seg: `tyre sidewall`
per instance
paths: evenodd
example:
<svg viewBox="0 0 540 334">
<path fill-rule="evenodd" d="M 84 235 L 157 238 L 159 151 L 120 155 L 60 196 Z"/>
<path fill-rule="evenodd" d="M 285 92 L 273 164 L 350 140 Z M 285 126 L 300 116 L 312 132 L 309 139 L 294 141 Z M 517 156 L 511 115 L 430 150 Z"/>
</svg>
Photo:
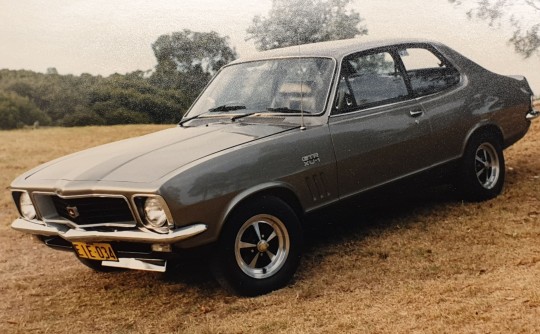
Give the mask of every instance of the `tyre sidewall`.
<svg viewBox="0 0 540 334">
<path fill-rule="evenodd" d="M 476 135 L 470 139 L 462 159 L 460 167 L 458 184 L 465 199 L 474 202 L 488 200 L 493 198 L 500 194 L 503 188 L 505 177 L 505 162 L 501 143 L 497 136 L 486 132 Z M 490 144 L 494 149 L 498 157 L 499 163 L 499 175 L 495 185 L 491 188 L 485 188 L 480 182 L 476 174 L 475 165 L 476 153 L 479 147 L 484 144 Z"/>
<path fill-rule="evenodd" d="M 253 296 L 267 293 L 285 286 L 290 280 L 298 267 L 301 254 L 302 242 L 302 231 L 297 215 L 283 200 L 273 196 L 264 196 L 248 201 L 233 211 L 223 228 L 221 237 L 218 243 L 212 267 L 213 274 L 221 285 L 233 293 L 245 296 Z M 289 253 L 282 267 L 272 276 L 260 279 L 251 277 L 244 273 L 237 263 L 235 255 L 235 241 L 238 233 L 243 224 L 257 214 L 270 214 L 280 219 L 285 226 L 289 235 Z"/>
</svg>

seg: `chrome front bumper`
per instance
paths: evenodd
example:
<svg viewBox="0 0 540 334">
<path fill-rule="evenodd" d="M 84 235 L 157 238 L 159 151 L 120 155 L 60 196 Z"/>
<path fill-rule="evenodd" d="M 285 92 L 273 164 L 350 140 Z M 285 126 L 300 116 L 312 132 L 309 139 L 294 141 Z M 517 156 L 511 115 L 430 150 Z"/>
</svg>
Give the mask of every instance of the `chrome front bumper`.
<svg viewBox="0 0 540 334">
<path fill-rule="evenodd" d="M 80 241 L 85 242 L 117 241 L 122 242 L 150 243 L 161 244 L 172 244 L 199 234 L 207 230 L 206 224 L 196 224 L 176 229 L 166 234 L 160 234 L 138 230 L 126 231 L 112 231 L 108 232 L 92 231 L 69 229 L 61 225 L 57 226 L 47 225 L 29 221 L 18 217 L 10 226 L 17 231 L 36 235 L 49 236 L 58 236 L 70 242 Z"/>
<path fill-rule="evenodd" d="M 531 110 L 527 115 L 526 118 L 529 120 L 531 120 L 536 118 L 540 116 L 540 111 L 535 110 Z"/>
</svg>

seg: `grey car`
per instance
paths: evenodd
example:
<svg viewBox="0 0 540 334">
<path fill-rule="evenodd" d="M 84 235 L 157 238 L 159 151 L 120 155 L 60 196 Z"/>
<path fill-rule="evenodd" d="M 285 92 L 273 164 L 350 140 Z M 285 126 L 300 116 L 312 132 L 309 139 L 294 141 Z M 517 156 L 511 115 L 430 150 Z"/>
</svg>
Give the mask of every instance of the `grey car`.
<svg viewBox="0 0 540 334">
<path fill-rule="evenodd" d="M 168 263 L 203 249 L 212 249 L 200 261 L 207 261 L 218 281 L 226 288 L 240 295 L 261 295 L 284 286 L 297 270 L 302 249 L 302 217 L 307 213 L 369 190 L 443 166 L 448 166 L 448 180 L 456 184 L 464 198 L 471 201 L 483 201 L 497 196 L 502 191 L 505 175 L 503 150 L 522 138 L 538 113 L 532 106 L 532 92 L 525 77 L 494 74 L 440 43 L 422 40 L 400 40 L 368 42 L 355 39 L 306 45 L 268 51 L 232 62 L 220 70 L 176 127 L 148 135 L 101 146 L 63 157 L 34 168 L 12 181 L 11 191 L 20 215 L 11 225 L 15 230 L 36 235 L 48 246 L 73 252 L 82 263 L 99 272 L 119 268 L 165 271 Z"/>
</svg>

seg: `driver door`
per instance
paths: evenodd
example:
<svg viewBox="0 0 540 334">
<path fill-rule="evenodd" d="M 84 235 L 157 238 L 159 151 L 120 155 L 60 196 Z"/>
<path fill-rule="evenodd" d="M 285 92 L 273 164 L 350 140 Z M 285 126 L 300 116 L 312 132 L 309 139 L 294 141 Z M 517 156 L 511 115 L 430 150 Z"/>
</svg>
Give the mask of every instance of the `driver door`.
<svg viewBox="0 0 540 334">
<path fill-rule="evenodd" d="M 430 136 L 430 125 L 422 106 L 412 98 L 399 64 L 397 54 L 384 50 L 378 52 L 355 54 L 348 57 L 343 60 L 333 114 L 330 118 L 329 125 L 337 161 L 338 181 L 340 197 L 346 197 L 405 176 L 427 167 L 427 142 Z"/>
</svg>

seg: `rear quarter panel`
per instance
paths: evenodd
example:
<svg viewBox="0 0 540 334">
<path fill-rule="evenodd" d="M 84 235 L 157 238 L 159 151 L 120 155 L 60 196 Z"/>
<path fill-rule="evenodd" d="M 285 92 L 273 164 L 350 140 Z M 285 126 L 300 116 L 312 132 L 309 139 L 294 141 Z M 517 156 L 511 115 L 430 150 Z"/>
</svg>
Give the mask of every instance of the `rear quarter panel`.
<svg viewBox="0 0 540 334">
<path fill-rule="evenodd" d="M 497 126 L 502 134 L 505 148 L 510 146 L 527 132 L 530 122 L 526 120 L 525 116 L 529 109 L 530 97 L 531 93 L 526 81 L 496 74 L 487 70 L 445 46 L 438 46 L 439 51 L 450 60 L 462 75 L 461 82 L 456 86 L 444 92 L 420 98 L 418 100 L 426 110 L 430 117 L 433 135 L 434 150 L 435 164 L 455 159 L 461 156 L 470 137 L 478 128 L 489 125 Z"/>
</svg>

